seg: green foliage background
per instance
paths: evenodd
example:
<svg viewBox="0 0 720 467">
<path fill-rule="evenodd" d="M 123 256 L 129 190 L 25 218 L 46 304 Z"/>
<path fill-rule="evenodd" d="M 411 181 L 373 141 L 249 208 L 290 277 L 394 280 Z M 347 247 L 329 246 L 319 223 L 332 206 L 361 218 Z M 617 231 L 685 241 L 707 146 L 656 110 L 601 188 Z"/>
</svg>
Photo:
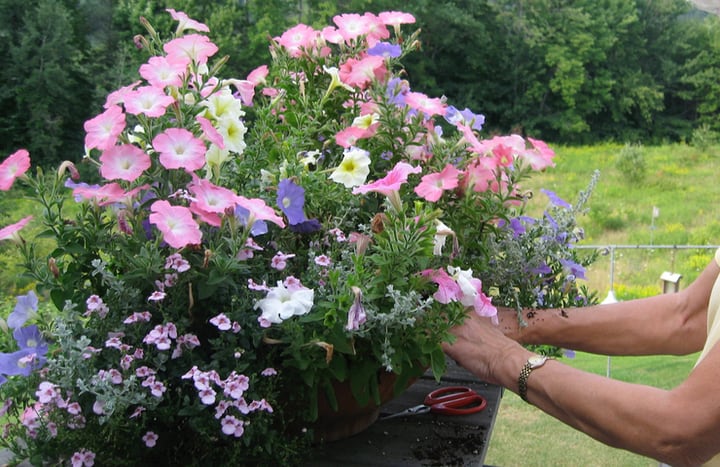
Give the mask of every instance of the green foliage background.
<svg viewBox="0 0 720 467">
<path fill-rule="evenodd" d="M 445 95 L 453 102 L 486 115 L 487 133 L 516 131 L 547 140 L 578 144 L 602 141 L 658 143 L 691 140 L 695 129 L 720 130 L 720 84 L 717 79 L 720 62 L 720 18 L 693 9 L 686 0 L 418 0 L 411 2 L 389 0 L 0 0 L 0 151 L 6 155 L 23 146 L 29 149 L 35 163 L 47 165 L 66 159 L 78 161 L 83 152 L 82 123 L 100 112 L 106 93 L 130 83 L 143 55 L 134 50 L 133 37 L 141 32 L 140 16 L 161 27 L 172 22 L 165 8 L 177 9 L 208 25 L 222 55 L 230 55 L 225 75 L 244 78 L 249 71 L 268 60 L 267 39 L 300 22 L 319 28 L 330 24 L 335 13 L 402 10 L 416 15 L 424 52 L 411 57 L 406 64 L 413 89 L 437 96 Z"/>
</svg>

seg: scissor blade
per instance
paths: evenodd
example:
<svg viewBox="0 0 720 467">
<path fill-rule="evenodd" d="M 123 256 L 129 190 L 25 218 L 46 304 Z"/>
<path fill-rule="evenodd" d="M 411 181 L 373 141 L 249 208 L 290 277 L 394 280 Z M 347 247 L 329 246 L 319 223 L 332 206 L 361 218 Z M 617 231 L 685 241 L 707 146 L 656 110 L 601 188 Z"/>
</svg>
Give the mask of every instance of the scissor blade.
<svg viewBox="0 0 720 467">
<path fill-rule="evenodd" d="M 419 414 L 426 413 L 430 411 L 430 407 L 425 405 L 417 405 L 419 406 L 412 407 L 399 412 L 394 413 L 386 416 L 380 417 L 380 420 L 384 420 L 394 418 Z"/>
</svg>

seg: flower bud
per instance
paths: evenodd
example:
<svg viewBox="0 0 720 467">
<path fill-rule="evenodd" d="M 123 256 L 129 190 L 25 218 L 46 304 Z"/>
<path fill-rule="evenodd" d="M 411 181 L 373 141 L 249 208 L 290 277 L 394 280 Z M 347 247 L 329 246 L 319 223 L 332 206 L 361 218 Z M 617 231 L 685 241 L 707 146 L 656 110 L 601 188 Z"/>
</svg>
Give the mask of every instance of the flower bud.
<svg viewBox="0 0 720 467">
<path fill-rule="evenodd" d="M 62 177 L 66 171 L 68 171 L 72 180 L 76 181 L 80 179 L 80 174 L 73 162 L 65 160 L 59 167 L 58 170 L 58 177 Z"/>
<path fill-rule="evenodd" d="M 48 259 L 48 267 L 50 271 L 54 278 L 58 278 L 60 274 L 59 268 L 57 267 L 55 258 L 52 257 Z"/>
</svg>

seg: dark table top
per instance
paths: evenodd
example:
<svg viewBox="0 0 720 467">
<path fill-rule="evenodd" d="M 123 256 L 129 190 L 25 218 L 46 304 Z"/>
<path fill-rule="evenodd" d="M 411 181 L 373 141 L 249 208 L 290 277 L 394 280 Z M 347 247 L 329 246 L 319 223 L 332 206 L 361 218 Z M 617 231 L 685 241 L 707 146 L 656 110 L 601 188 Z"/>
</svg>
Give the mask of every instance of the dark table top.
<svg viewBox="0 0 720 467">
<path fill-rule="evenodd" d="M 449 361 L 448 370 L 439 383 L 428 373 L 411 386 L 403 394 L 381 406 L 380 418 L 366 430 L 349 438 L 325 443 L 316 448 L 311 461 L 307 463 L 307 467 L 357 466 L 483 466 L 502 394 L 502 388 L 479 381 L 476 377 Z M 468 386 L 486 398 L 487 406 L 482 412 L 469 415 L 442 415 L 431 413 L 385 419 L 381 417 L 421 404 L 428 393 L 441 387 L 455 385 Z"/>
</svg>

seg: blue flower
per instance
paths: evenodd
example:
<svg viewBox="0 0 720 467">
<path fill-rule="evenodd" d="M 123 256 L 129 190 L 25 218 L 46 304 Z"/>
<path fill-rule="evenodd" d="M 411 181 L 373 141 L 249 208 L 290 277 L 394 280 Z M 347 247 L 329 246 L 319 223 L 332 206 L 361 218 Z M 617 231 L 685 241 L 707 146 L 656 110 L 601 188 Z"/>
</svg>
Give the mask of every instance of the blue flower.
<svg viewBox="0 0 720 467">
<path fill-rule="evenodd" d="M 401 46 L 397 44 L 393 44 L 385 42 L 379 42 L 374 46 L 367 50 L 368 55 L 375 56 L 381 56 L 387 58 L 396 58 L 400 56 L 402 52 Z"/>
<path fill-rule="evenodd" d="M 444 116 L 445 120 L 452 125 L 456 125 L 459 123 L 466 125 L 470 125 L 474 130 L 481 131 L 485 120 L 484 115 L 473 113 L 468 107 L 461 111 L 452 105 L 451 105 L 446 107 L 446 111 Z"/>
<path fill-rule="evenodd" d="M 268 233 L 268 228 L 266 222 L 262 220 L 256 220 L 250 228 L 251 235 L 256 236 L 262 235 Z M 245 208 L 238 205 L 235 209 L 234 214 L 235 216 L 243 225 L 247 226 L 248 219 L 250 214 L 249 210 Z"/>
<path fill-rule="evenodd" d="M 41 368 L 45 363 L 46 360 L 43 354 L 38 354 L 35 348 L 26 348 L 10 353 L 0 353 L 0 374 L 8 376 L 20 375 L 25 376 L 29 376 L 33 370 Z"/>
<path fill-rule="evenodd" d="M 541 189 L 540 191 L 546 195 L 547 195 L 551 202 L 554 205 L 568 209 L 570 209 L 573 207 L 569 203 L 561 198 L 555 193 L 549 190 Z"/>
<path fill-rule="evenodd" d="M 318 219 L 311 219 L 295 224 L 290 224 L 289 228 L 292 232 L 304 234 L 311 233 L 318 231 L 322 228 L 322 226 Z"/>
<path fill-rule="evenodd" d="M 26 327 L 14 329 L 13 336 L 21 350 L 28 349 L 34 349 L 38 354 L 43 355 L 47 354 L 48 347 L 36 325 L 32 325 Z"/>
<path fill-rule="evenodd" d="M 299 224 L 306 221 L 307 219 L 304 213 L 305 191 L 302 187 L 296 184 L 291 179 L 283 179 L 278 183 L 277 199 L 277 203 L 281 210 L 287 217 L 290 225 Z"/>
<path fill-rule="evenodd" d="M 387 87 L 386 94 L 388 101 L 394 104 L 399 107 L 405 106 L 405 96 L 410 90 L 408 83 L 400 78 L 396 77 L 389 80 Z"/>
<path fill-rule="evenodd" d="M 10 328 L 15 329 L 20 327 L 29 319 L 37 314 L 38 304 L 38 299 L 34 291 L 30 291 L 27 295 L 18 296 L 16 305 L 12 313 L 8 316 L 7 323 Z"/>
<path fill-rule="evenodd" d="M 585 279 L 585 268 L 579 264 L 571 260 L 561 259 L 560 262 L 565 269 L 569 270 L 569 274 L 573 276 L 578 279 Z"/>
</svg>

